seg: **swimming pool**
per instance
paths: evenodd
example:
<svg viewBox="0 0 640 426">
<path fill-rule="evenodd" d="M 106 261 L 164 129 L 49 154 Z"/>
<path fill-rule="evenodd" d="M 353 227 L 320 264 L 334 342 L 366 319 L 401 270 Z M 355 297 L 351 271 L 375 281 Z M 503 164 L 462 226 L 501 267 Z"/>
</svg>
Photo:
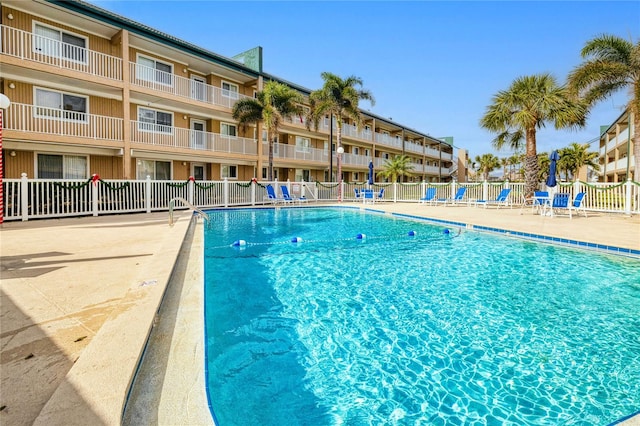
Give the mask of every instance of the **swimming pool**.
<svg viewBox="0 0 640 426">
<path fill-rule="evenodd" d="M 444 227 L 349 209 L 310 209 L 211 211 L 213 225 L 205 239 L 207 385 L 211 408 L 220 425 L 449 424 L 608 424 L 638 410 L 640 400 L 640 261 L 464 230 Z"/>
</svg>

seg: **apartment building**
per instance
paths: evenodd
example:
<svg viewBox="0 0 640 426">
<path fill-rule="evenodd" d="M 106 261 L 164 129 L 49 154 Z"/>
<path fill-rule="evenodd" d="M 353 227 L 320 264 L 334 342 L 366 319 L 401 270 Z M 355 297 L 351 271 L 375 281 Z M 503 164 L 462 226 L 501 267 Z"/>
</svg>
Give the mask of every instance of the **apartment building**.
<svg viewBox="0 0 640 426">
<path fill-rule="evenodd" d="M 629 178 L 633 178 L 634 168 L 634 162 L 633 139 L 635 133 L 633 115 L 627 108 L 610 126 L 602 128 L 599 145 L 600 181 L 607 182 L 624 182 Z"/>
<path fill-rule="evenodd" d="M 244 97 L 254 97 L 266 81 L 276 80 L 289 85 L 306 96 L 312 91 L 263 72 L 261 66 L 249 66 L 81 1 L 58 2 L 43 0 L 3 0 L 1 4 L 0 88 L 12 102 L 4 117 L 3 146 L 5 178 L 18 178 L 25 172 L 29 178 L 85 179 L 96 173 L 103 179 L 131 179 L 186 180 L 190 175 L 199 180 L 267 178 L 268 146 L 262 126 L 241 129 L 230 113 L 235 102 Z M 369 163 L 373 161 L 375 170 L 381 170 L 386 160 L 400 154 L 407 154 L 412 160 L 415 181 L 449 181 L 455 169 L 452 144 L 362 110 L 364 123 L 360 128 L 347 121 L 342 129 L 344 153 L 341 158 L 344 180 L 353 182 L 366 181 Z M 328 116 L 318 129 L 307 129 L 304 117 L 295 117 L 282 124 L 274 150 L 274 174 L 280 180 L 330 181 L 336 179 L 337 164 L 335 134 Z"/>
</svg>

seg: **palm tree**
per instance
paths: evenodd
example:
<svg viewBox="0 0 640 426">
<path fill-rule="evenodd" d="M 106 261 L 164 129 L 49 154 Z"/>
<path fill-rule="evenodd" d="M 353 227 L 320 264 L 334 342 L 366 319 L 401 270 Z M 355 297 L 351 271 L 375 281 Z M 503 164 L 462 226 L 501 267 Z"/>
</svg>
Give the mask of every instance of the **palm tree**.
<svg viewBox="0 0 640 426">
<path fill-rule="evenodd" d="M 300 104 L 303 100 L 302 95 L 298 92 L 286 85 L 275 81 L 268 81 L 264 86 L 263 90 L 257 93 L 255 98 L 242 98 L 235 103 L 232 110 L 232 115 L 242 128 L 262 122 L 266 130 L 269 149 L 269 156 L 268 179 L 273 181 L 273 144 L 277 138 L 279 127 L 283 120 L 302 113 L 302 109 Z"/>
<path fill-rule="evenodd" d="M 308 113 L 307 126 L 309 128 L 312 122 L 317 131 L 320 120 L 326 116 L 335 117 L 338 156 L 338 182 L 342 182 L 341 158 L 342 138 L 342 127 L 345 119 L 350 119 L 357 125 L 361 125 L 362 119 L 359 108 L 359 100 L 369 100 L 372 106 L 376 103 L 371 93 L 367 90 L 361 89 L 357 89 L 356 86 L 362 86 L 363 82 L 359 77 L 351 76 L 343 79 L 336 75 L 328 72 L 323 72 L 321 75 L 324 81 L 323 88 L 314 91 L 309 95 L 310 109 Z M 338 187 L 338 199 L 341 200 L 341 184 Z"/>
<path fill-rule="evenodd" d="M 482 174 L 485 181 L 488 180 L 490 172 L 501 166 L 501 162 L 500 159 L 494 155 L 490 153 L 479 156 L 476 156 L 474 161 L 478 166 L 478 172 Z"/>
<path fill-rule="evenodd" d="M 571 72 L 568 77 L 569 87 L 579 96 L 585 100 L 590 107 L 621 89 L 629 88 L 629 101 L 627 108 L 633 116 L 635 132 L 633 140 L 634 162 L 634 180 L 640 183 L 640 45 L 640 41 L 634 43 L 612 35 L 603 34 L 587 42 L 581 51 L 581 56 L 586 60 Z"/>
<path fill-rule="evenodd" d="M 559 150 L 560 158 L 558 162 L 558 169 L 562 168 L 566 172 L 567 180 L 570 173 L 575 181 L 578 177 L 578 171 L 584 166 L 588 166 L 599 172 L 600 168 L 598 162 L 599 153 L 595 152 L 588 152 L 589 144 L 580 144 L 574 142 L 567 147 Z"/>
<path fill-rule="evenodd" d="M 537 154 L 537 161 L 538 167 L 537 178 L 538 182 L 545 181 L 548 176 L 549 169 L 550 163 L 549 153 L 544 152 Z"/>
<path fill-rule="evenodd" d="M 383 171 L 378 172 L 378 175 L 393 182 L 398 182 L 402 176 L 411 176 L 411 172 L 413 171 L 413 167 L 408 156 L 403 154 L 404 155 L 397 155 L 392 159 L 386 161 L 383 167 Z"/>
<path fill-rule="evenodd" d="M 493 98 L 493 104 L 488 107 L 480 122 L 481 126 L 498 134 L 492 142 L 497 149 L 502 149 L 506 144 L 516 151 L 522 148 L 522 140 L 525 139 L 525 197 L 531 197 L 538 186 L 538 168 L 536 142 L 536 133 L 538 129 L 544 127 L 546 122 L 552 121 L 557 129 L 578 126 L 584 126 L 586 118 L 585 114 L 586 110 L 582 103 L 571 99 L 565 87 L 558 86 L 554 77 L 547 73 L 517 78 L 506 91 L 499 91 Z"/>
</svg>

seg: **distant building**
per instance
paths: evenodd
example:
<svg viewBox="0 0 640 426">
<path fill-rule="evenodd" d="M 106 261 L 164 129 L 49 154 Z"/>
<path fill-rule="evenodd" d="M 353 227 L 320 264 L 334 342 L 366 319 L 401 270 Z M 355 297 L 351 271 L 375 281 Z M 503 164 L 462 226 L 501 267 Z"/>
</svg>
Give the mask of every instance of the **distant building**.
<svg viewBox="0 0 640 426">
<path fill-rule="evenodd" d="M 622 182 L 627 180 L 627 178 L 633 178 L 634 168 L 633 143 L 634 127 L 632 115 L 627 108 L 610 126 L 602 128 L 599 145 L 600 181 L 607 182 Z"/>
</svg>

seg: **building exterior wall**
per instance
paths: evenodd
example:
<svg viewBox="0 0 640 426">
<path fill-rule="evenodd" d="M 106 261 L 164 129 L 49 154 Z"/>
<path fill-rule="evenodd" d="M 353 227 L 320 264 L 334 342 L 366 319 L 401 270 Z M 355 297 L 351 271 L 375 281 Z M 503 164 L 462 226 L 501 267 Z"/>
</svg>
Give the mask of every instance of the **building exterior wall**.
<svg viewBox="0 0 640 426">
<path fill-rule="evenodd" d="M 2 2 L 2 39 L 0 55 L 3 63 L 2 90 L 12 101 L 4 126 L 5 178 L 18 178 L 22 172 L 36 178 L 38 154 L 86 156 L 86 177 L 97 174 L 104 179 L 136 178 L 144 161 L 171 162 L 171 179 L 187 179 L 196 167 L 204 167 L 206 179 L 220 179 L 224 165 L 235 166 L 236 180 L 262 178 L 264 169 L 268 166 L 268 144 L 262 144 L 260 125 L 241 129 L 232 117 L 232 103 L 244 96 L 252 97 L 263 85 L 263 75 L 239 64 L 85 3 L 10 0 Z M 376 172 L 381 170 L 386 160 L 402 154 L 409 155 L 415 168 L 412 180 L 450 180 L 454 165 L 453 148 L 442 141 L 364 111 L 361 127 L 346 119 L 341 142 L 346 151 L 341 164 L 345 180 L 367 176 L 369 161 L 374 161 Z M 336 133 L 334 128 L 331 150 L 329 125 L 321 122 L 318 128 L 307 126 L 302 117 L 292 117 L 281 124 L 277 151 L 285 154 L 274 155 L 274 167 L 279 179 L 293 179 L 303 171 L 312 180 L 337 179 Z M 58 33 L 84 40 L 84 48 L 58 42 L 34 33 L 35 22 Z M 35 95 L 37 87 L 58 94 L 61 100 L 58 110 L 43 114 Z M 138 123 L 140 107 L 154 111 L 151 126 Z M 68 98 L 85 98 L 87 104 L 79 116 L 72 102 L 65 103 Z M 158 62 L 156 71 L 139 61 L 143 56 Z M 308 139 L 308 149 L 295 149 L 297 137 Z M 237 126 L 235 135 L 223 135 L 229 124 Z M 170 126 L 157 133 L 167 118 L 163 113 L 170 115 Z M 205 123 L 200 132 L 192 129 L 193 121 Z M 237 93 L 223 89 L 224 83 L 237 87 Z M 306 97 L 311 90 L 293 86 Z M 204 84 L 194 83 L 193 76 L 204 79 Z M 164 65 L 170 65 L 170 73 L 165 73 Z"/>
<path fill-rule="evenodd" d="M 627 110 L 620 115 L 600 136 L 599 151 L 600 169 L 600 176 L 599 180 L 605 182 L 622 182 L 633 178 L 634 168 L 633 138 L 635 134 L 635 130 L 633 120 L 633 114 Z"/>
</svg>

